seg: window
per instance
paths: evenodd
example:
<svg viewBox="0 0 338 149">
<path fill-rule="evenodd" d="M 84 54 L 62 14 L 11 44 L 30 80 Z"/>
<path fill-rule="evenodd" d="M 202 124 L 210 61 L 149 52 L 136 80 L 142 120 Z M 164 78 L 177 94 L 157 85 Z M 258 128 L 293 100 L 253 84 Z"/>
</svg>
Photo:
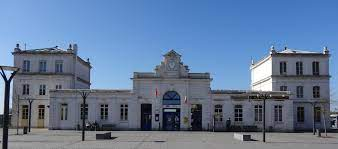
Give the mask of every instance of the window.
<svg viewBox="0 0 338 149">
<path fill-rule="evenodd" d="M 62 85 L 56 85 L 56 89 L 62 89 Z"/>
<path fill-rule="evenodd" d="M 40 120 L 45 118 L 45 105 L 39 105 L 38 108 L 38 119 L 40 119 Z"/>
<path fill-rule="evenodd" d="M 320 87 L 318 86 L 314 86 L 313 89 L 313 98 L 320 98 Z"/>
<path fill-rule="evenodd" d="M 280 75 L 286 75 L 287 73 L 287 63 L 285 62 L 280 62 Z"/>
<path fill-rule="evenodd" d="M 84 115 L 85 119 L 88 119 L 88 104 L 85 104 L 85 108 L 83 108 L 83 104 L 81 104 L 81 118 L 82 120 Z"/>
<path fill-rule="evenodd" d="M 235 115 L 235 121 L 238 122 L 242 122 L 243 120 L 243 110 L 242 105 L 235 105 L 234 111 Z"/>
<path fill-rule="evenodd" d="M 67 120 L 67 119 L 68 115 L 67 117 L 68 111 L 68 105 L 66 104 L 61 104 L 61 115 L 60 113 L 61 117 L 61 120 Z"/>
<path fill-rule="evenodd" d="M 287 89 L 288 91 L 287 86 L 280 86 L 280 91 L 287 91 Z"/>
<path fill-rule="evenodd" d="M 283 121 L 282 116 L 282 106 L 280 105 L 276 105 L 274 108 L 274 118 L 275 122 L 282 122 Z"/>
<path fill-rule="evenodd" d="M 312 67 L 313 75 L 319 75 L 319 62 L 314 61 L 312 64 Z"/>
<path fill-rule="evenodd" d="M 128 105 L 126 104 L 121 104 L 120 107 L 120 120 L 123 121 L 127 121 L 128 119 Z"/>
<path fill-rule="evenodd" d="M 55 72 L 58 73 L 62 73 L 63 71 L 63 61 L 62 60 L 59 60 L 55 61 Z"/>
<path fill-rule="evenodd" d="M 108 104 L 104 104 L 102 105 L 101 106 L 101 120 L 108 120 Z"/>
<path fill-rule="evenodd" d="M 39 91 L 39 95 L 46 95 L 46 85 L 40 85 Z"/>
<path fill-rule="evenodd" d="M 296 62 L 296 75 L 303 75 L 303 63 L 301 62 Z"/>
<path fill-rule="evenodd" d="M 215 105 L 215 111 L 214 109 L 215 118 L 215 122 L 222 122 L 223 120 L 223 114 L 222 105 Z"/>
<path fill-rule="evenodd" d="M 321 108 L 319 107 L 315 107 L 314 112 L 314 116 L 315 122 L 321 122 Z"/>
<path fill-rule="evenodd" d="M 22 119 L 28 119 L 28 105 L 22 105 Z"/>
<path fill-rule="evenodd" d="M 24 60 L 23 63 L 23 67 L 22 71 L 25 72 L 30 72 L 30 61 L 26 60 Z"/>
<path fill-rule="evenodd" d="M 297 86 L 297 93 L 296 91 L 297 95 L 296 94 L 297 98 L 303 98 L 304 97 L 303 92 L 303 86 Z"/>
<path fill-rule="evenodd" d="M 46 72 L 47 71 L 47 67 L 46 69 L 47 65 L 46 67 L 47 63 L 45 60 L 41 60 L 39 63 L 39 72 Z"/>
<path fill-rule="evenodd" d="M 297 122 L 304 122 L 304 107 L 297 107 Z"/>
<path fill-rule="evenodd" d="M 255 105 L 254 108 L 254 115 L 255 113 L 254 118 L 256 122 L 261 122 L 262 120 L 263 114 L 263 110 L 262 105 Z"/>
<path fill-rule="evenodd" d="M 23 84 L 23 90 L 22 95 L 29 95 L 29 84 Z"/>
</svg>

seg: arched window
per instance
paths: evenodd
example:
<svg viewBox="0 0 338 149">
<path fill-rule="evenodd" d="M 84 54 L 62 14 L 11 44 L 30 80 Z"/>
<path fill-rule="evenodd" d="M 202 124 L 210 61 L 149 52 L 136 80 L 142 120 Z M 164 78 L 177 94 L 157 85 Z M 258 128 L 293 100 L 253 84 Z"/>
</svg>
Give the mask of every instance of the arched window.
<svg viewBox="0 0 338 149">
<path fill-rule="evenodd" d="M 163 105 L 180 105 L 180 97 L 178 93 L 174 91 L 169 91 L 165 93 L 163 97 Z"/>
</svg>

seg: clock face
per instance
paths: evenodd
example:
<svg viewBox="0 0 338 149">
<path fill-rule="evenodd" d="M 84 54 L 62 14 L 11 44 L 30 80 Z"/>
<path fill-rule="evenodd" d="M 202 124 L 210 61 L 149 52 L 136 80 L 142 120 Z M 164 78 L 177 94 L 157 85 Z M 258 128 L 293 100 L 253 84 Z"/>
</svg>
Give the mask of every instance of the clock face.
<svg viewBox="0 0 338 149">
<path fill-rule="evenodd" d="M 168 65 L 170 70 L 174 70 L 176 66 L 176 65 L 175 61 L 170 61 Z"/>
</svg>

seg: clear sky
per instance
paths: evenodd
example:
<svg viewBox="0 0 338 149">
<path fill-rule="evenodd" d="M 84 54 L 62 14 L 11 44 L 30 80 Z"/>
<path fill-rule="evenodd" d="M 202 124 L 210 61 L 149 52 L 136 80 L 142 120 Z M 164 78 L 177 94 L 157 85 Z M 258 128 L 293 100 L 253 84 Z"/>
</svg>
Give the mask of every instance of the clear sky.
<svg viewBox="0 0 338 149">
<path fill-rule="evenodd" d="M 267 55 L 269 47 L 273 44 L 276 48 L 281 49 L 286 45 L 290 48 L 305 50 L 322 51 L 323 46 L 328 46 L 331 50 L 331 89 L 333 94 L 338 94 L 337 52 L 338 46 L 338 0 L 315 1 L 309 0 L 285 0 L 281 1 L 267 0 L 254 1 L 250 0 L 135 0 L 53 0 L 12 0 L 8 1 L 2 0 L 0 4 L 0 65 L 13 65 L 13 57 L 11 53 L 16 43 L 27 44 L 27 49 L 59 46 L 66 49 L 69 43 L 77 43 L 79 47 L 79 53 L 82 58 L 90 58 L 93 66 L 92 73 L 92 88 L 123 89 L 132 89 L 132 83 L 130 79 L 135 71 L 151 71 L 162 61 L 162 56 L 170 49 L 176 49 L 183 57 L 183 62 L 190 66 L 191 72 L 210 72 L 213 78 L 212 89 L 249 89 L 250 79 L 249 68 L 251 57 L 257 60 Z M 0 113 L 3 113 L 3 81 L 0 85 Z"/>
</svg>

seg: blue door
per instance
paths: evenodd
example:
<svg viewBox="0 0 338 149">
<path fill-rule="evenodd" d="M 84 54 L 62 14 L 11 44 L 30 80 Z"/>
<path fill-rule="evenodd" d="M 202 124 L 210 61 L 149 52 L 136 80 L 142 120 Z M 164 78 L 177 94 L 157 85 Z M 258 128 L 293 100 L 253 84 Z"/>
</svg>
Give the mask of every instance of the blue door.
<svg viewBox="0 0 338 149">
<path fill-rule="evenodd" d="M 164 109 L 163 112 L 163 130 L 168 131 L 179 131 L 180 129 L 180 109 Z"/>
</svg>

